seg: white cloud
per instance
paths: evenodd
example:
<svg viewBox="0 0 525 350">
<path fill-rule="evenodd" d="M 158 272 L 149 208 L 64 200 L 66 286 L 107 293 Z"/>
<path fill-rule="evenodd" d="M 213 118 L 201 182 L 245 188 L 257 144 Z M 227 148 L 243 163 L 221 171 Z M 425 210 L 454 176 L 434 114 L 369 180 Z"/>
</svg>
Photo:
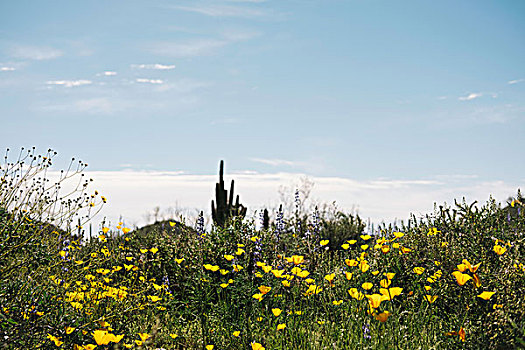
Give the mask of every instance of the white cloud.
<svg viewBox="0 0 525 350">
<path fill-rule="evenodd" d="M 152 51 L 157 54 L 162 55 L 180 58 L 198 56 L 204 56 L 212 54 L 215 50 L 223 47 L 227 45 L 228 41 L 224 40 L 208 39 L 199 39 L 197 40 L 189 41 L 182 43 L 165 42 L 156 44 L 152 47 Z"/>
<path fill-rule="evenodd" d="M 0 71 L 12 71 L 17 70 L 13 67 L 2 66 L 4 67 L 0 67 Z"/>
<path fill-rule="evenodd" d="M 174 8 L 179 10 L 193 12 L 213 17 L 258 17 L 262 16 L 266 14 L 265 12 L 259 9 L 238 6 L 224 5 L 196 5 L 194 6 L 175 6 Z"/>
<path fill-rule="evenodd" d="M 157 79 L 153 79 L 140 78 L 136 79 L 137 82 L 142 83 L 158 84 L 162 84 L 164 83 L 163 80 Z"/>
<path fill-rule="evenodd" d="M 473 100 L 482 96 L 482 93 L 471 93 L 467 96 L 457 98 L 459 99 L 457 100 L 464 101 L 468 101 Z"/>
<path fill-rule="evenodd" d="M 68 88 L 80 86 L 84 85 L 88 85 L 92 84 L 92 81 L 88 80 L 57 80 L 55 81 L 47 81 L 48 86 L 49 85 L 60 85 L 64 86 Z"/>
<path fill-rule="evenodd" d="M 97 74 L 97 75 L 108 76 L 116 76 L 117 74 L 117 72 L 113 71 L 105 71 L 105 72 Z"/>
<path fill-rule="evenodd" d="M 54 59 L 59 57 L 63 55 L 63 52 L 57 49 L 51 47 L 27 46 L 16 46 L 11 48 L 10 53 L 11 55 L 20 59 L 45 60 Z"/>
<path fill-rule="evenodd" d="M 369 218 L 376 223 L 381 221 L 390 222 L 396 219 L 406 220 L 411 212 L 418 216 L 433 212 L 434 204 L 453 204 L 454 199 L 461 200 L 464 196 L 468 203 L 477 200 L 483 203 L 492 194 L 498 201 L 505 201 L 508 196 L 515 194 L 520 184 L 501 181 L 487 181 L 474 176 L 454 175 L 444 176 L 438 178 L 406 180 L 385 179 L 375 180 L 359 180 L 337 177 L 316 177 L 310 178 L 314 183 L 311 197 L 327 204 L 335 200 L 341 209 L 349 211 L 357 207 L 362 218 Z M 108 198 L 108 203 L 101 213 L 116 222 L 121 214 L 131 224 L 144 224 L 143 215 L 157 206 L 165 209 L 179 203 L 187 208 L 208 209 L 214 194 L 214 186 L 218 179 L 218 175 L 194 175 L 177 172 L 145 171 L 101 171 L 97 172 L 86 172 L 87 177 L 94 179 L 93 186 Z M 279 187 L 296 183 L 305 175 L 288 173 L 262 174 L 246 171 L 230 175 L 226 174 L 226 184 L 234 177 L 236 184 L 236 194 L 240 195 L 241 202 L 249 208 L 249 213 L 265 207 L 270 209 L 279 206 Z"/>
<path fill-rule="evenodd" d="M 135 64 L 131 65 L 132 68 L 145 69 L 164 70 L 170 70 L 175 68 L 177 66 L 173 65 L 153 64 Z"/>
<path fill-rule="evenodd" d="M 304 164 L 301 162 L 291 161 L 280 159 L 270 159 L 254 158 L 250 158 L 251 161 L 273 166 L 291 166 L 293 167 L 298 166 Z"/>
<path fill-rule="evenodd" d="M 516 79 L 518 80 L 514 80 L 508 81 L 508 84 L 512 84 L 510 85 L 520 83 L 524 81 L 524 79 Z"/>
</svg>

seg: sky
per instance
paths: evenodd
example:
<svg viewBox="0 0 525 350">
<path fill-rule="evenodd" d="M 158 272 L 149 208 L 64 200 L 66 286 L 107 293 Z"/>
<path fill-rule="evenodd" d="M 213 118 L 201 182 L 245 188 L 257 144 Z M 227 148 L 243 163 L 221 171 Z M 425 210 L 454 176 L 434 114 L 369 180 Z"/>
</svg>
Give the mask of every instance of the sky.
<svg viewBox="0 0 525 350">
<path fill-rule="evenodd" d="M 313 195 L 321 201 L 335 201 L 348 210 L 357 208 L 360 214 L 376 221 L 408 218 L 409 212 L 424 213 L 432 211 L 434 202 L 452 202 L 454 198 L 485 201 L 491 195 L 503 202 L 525 184 L 525 44 L 525 1 L 429 1 L 317 0 L 67 1 L 20 1 L 0 2 L 0 148 L 36 147 L 43 152 L 50 147 L 59 153 L 56 167 L 65 166 L 72 156 L 85 161 L 96 186 L 109 195 L 104 213 L 113 218 L 121 215 L 138 224 L 144 223 L 143 214 L 156 206 L 175 206 L 209 209 L 220 159 L 225 159 L 227 179 L 235 178 L 241 199 L 253 210 L 279 201 L 278 186 L 295 187 L 305 175 L 315 183 Z"/>
</svg>

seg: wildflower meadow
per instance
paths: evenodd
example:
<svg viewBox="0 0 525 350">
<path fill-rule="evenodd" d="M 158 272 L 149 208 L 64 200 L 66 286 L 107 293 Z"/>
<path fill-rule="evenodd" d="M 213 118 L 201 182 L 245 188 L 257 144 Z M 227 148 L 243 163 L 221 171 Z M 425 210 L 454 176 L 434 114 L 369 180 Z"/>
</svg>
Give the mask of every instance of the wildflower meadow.
<svg viewBox="0 0 525 350">
<path fill-rule="evenodd" d="M 89 221 L 103 205 L 111 205 L 111 200 L 95 190 L 97 184 L 82 176 L 87 164 L 74 160 L 55 182 L 47 176 L 56 153 L 51 150 L 39 156 L 30 148 L 15 155 L 6 155 L 0 171 L 0 348 L 11 349 L 338 349 L 504 349 L 525 348 L 525 201 L 520 192 L 506 204 L 457 202 L 452 206 L 438 205 L 433 213 L 393 225 L 367 226 L 357 215 L 319 208 L 309 212 L 302 209 L 300 195 L 295 198 L 295 210 L 245 212 L 237 200 L 234 206 L 232 184 L 229 203 L 223 184 L 217 183 L 217 193 L 224 194 L 224 205 L 217 195 L 213 212 L 221 210 L 227 215 L 210 226 L 204 224 L 204 213 L 193 223 L 180 218 L 161 221 L 143 228 L 129 227 L 124 223 L 95 222 Z M 236 209 L 225 212 L 225 205 L 232 205 Z M 66 182 L 75 184 L 66 190 Z"/>
</svg>

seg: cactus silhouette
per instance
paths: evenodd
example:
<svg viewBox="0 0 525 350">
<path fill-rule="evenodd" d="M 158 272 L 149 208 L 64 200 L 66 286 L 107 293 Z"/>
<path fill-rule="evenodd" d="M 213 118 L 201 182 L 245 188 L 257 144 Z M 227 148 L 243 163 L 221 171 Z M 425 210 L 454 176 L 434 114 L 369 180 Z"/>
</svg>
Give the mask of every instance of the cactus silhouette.
<svg viewBox="0 0 525 350">
<path fill-rule="evenodd" d="M 224 227 L 228 221 L 234 217 L 238 217 L 243 218 L 246 214 L 247 208 L 239 203 L 239 195 L 236 196 L 235 204 L 233 204 L 234 190 L 234 180 L 231 181 L 229 196 L 228 199 L 228 191 L 225 189 L 224 184 L 223 174 L 224 162 L 221 160 L 220 164 L 219 181 L 216 185 L 215 193 L 216 197 L 215 201 L 212 199 L 212 218 L 216 226 Z"/>
</svg>

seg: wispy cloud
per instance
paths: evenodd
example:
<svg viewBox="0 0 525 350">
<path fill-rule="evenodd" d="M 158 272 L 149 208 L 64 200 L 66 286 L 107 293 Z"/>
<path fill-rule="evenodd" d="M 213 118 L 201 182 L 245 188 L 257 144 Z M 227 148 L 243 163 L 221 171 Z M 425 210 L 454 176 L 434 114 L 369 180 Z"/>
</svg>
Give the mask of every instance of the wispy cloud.
<svg viewBox="0 0 525 350">
<path fill-rule="evenodd" d="M 480 93 L 470 93 L 469 95 L 457 98 L 459 99 L 457 100 L 464 101 L 468 101 L 473 100 L 482 96 L 484 94 Z"/>
<path fill-rule="evenodd" d="M 154 64 L 132 64 L 131 67 L 137 69 L 145 69 L 164 70 L 171 70 L 177 67 L 174 65 Z"/>
<path fill-rule="evenodd" d="M 88 80 L 57 80 L 53 81 L 47 81 L 46 83 L 49 85 L 60 85 L 68 88 L 81 86 L 84 85 L 88 85 L 92 84 L 92 81 Z"/>
<path fill-rule="evenodd" d="M 137 81 L 135 82 L 141 83 L 158 84 L 163 84 L 164 82 L 163 80 L 159 79 L 151 79 L 143 78 L 139 78 L 135 80 Z"/>
<path fill-rule="evenodd" d="M 254 158 L 250 158 L 251 161 L 260 163 L 273 166 L 290 166 L 294 167 L 302 165 L 304 163 L 300 162 L 292 161 L 280 159 L 272 159 Z"/>
<path fill-rule="evenodd" d="M 101 73 L 96 74 L 98 75 L 96 76 L 116 76 L 117 74 L 117 72 L 113 71 L 105 71 Z"/>
<path fill-rule="evenodd" d="M 68 114 L 73 113 L 84 113 L 94 115 L 109 115 L 123 110 L 128 106 L 121 101 L 116 102 L 106 97 L 95 97 L 93 98 L 88 98 L 84 99 L 72 100 L 62 103 L 48 105 L 39 107 L 39 109 L 48 112 L 67 112 Z"/>
<path fill-rule="evenodd" d="M 0 67 L 0 71 L 4 72 L 7 71 L 12 71 L 17 70 L 13 67 L 2 66 L 4 67 Z"/>
<path fill-rule="evenodd" d="M 57 58 L 63 55 L 62 51 L 51 47 L 43 46 L 13 46 L 9 51 L 10 54 L 15 57 L 20 59 L 41 60 L 48 60 Z"/>
<path fill-rule="evenodd" d="M 157 54 L 179 58 L 184 58 L 196 56 L 204 56 L 212 54 L 215 50 L 223 47 L 228 44 L 228 40 L 206 39 L 199 39 L 197 40 L 189 41 L 182 43 L 164 42 L 156 44 L 152 47 L 152 51 Z"/>
<path fill-rule="evenodd" d="M 243 17 L 247 18 L 254 17 L 259 17 L 267 14 L 266 12 L 260 9 L 250 8 L 241 6 L 223 5 L 201 4 L 200 5 L 186 6 L 175 6 L 172 8 L 184 11 L 193 12 L 213 17 Z"/>
<path fill-rule="evenodd" d="M 517 80 L 512 80 L 508 81 L 508 84 L 512 85 L 515 84 L 520 83 L 524 81 L 524 79 L 515 79 Z"/>
</svg>

